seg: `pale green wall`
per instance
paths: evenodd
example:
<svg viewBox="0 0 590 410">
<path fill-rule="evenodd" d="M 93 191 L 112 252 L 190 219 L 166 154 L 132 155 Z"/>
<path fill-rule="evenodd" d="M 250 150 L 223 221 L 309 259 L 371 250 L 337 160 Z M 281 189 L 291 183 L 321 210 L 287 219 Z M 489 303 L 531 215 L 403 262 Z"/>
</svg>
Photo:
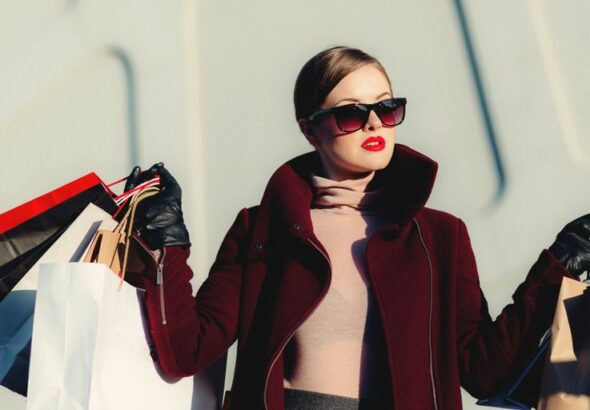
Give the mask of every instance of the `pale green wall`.
<svg viewBox="0 0 590 410">
<path fill-rule="evenodd" d="M 419 149 L 439 162 L 439 175 L 429 206 L 456 213 L 468 223 L 484 289 L 494 316 L 500 311 L 543 247 L 548 246 L 564 223 L 589 211 L 590 192 L 584 188 L 590 174 L 590 117 L 586 114 L 590 92 L 587 20 L 590 16 L 590 5 L 581 1 L 412 1 L 272 0 L 159 1 L 3 1 L 0 6 L 0 155 L 4 170 L 0 175 L 0 212 L 92 170 L 109 182 L 127 174 L 135 161 L 146 167 L 162 159 L 183 185 L 185 210 L 194 245 L 192 263 L 199 284 L 203 279 L 223 236 L 240 208 L 256 204 L 272 171 L 283 162 L 310 149 L 297 128 L 293 117 L 292 88 L 299 69 L 310 56 L 326 47 L 338 44 L 357 46 L 378 57 L 389 71 L 395 94 L 409 98 L 407 120 L 398 130 L 398 141 Z M 457 7 L 462 3 L 476 60 L 470 63 Z M 494 135 L 505 180 L 501 180 L 489 137 Z M 478 66 L 483 94 L 475 88 L 473 62 Z M 489 115 L 489 125 L 482 118 L 482 101 Z M 465 408 L 474 409 L 473 400 L 465 398 Z M 8 404 L 3 397 L 0 389 L 0 408 Z"/>
</svg>

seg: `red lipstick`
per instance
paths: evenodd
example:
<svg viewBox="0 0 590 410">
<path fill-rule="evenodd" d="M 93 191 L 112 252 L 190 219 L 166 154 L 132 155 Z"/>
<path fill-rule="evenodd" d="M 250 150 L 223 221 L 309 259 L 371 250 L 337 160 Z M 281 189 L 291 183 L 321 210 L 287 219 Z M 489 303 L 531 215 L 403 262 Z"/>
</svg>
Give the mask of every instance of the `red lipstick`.
<svg viewBox="0 0 590 410">
<path fill-rule="evenodd" d="M 384 138 L 380 136 L 375 136 L 377 137 L 370 137 L 365 140 L 361 145 L 361 147 L 367 150 L 372 151 L 379 151 L 384 149 L 385 147 L 385 142 Z"/>
</svg>

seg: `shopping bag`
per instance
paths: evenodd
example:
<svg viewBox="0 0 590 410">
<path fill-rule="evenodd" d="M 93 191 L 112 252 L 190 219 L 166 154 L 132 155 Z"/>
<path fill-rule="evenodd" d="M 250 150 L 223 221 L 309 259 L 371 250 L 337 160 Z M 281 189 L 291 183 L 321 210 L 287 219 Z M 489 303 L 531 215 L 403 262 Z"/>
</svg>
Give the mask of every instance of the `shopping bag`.
<svg viewBox="0 0 590 410">
<path fill-rule="evenodd" d="M 27 387 L 29 368 L 30 348 L 37 281 L 39 267 L 41 263 L 79 261 L 85 254 L 92 239 L 95 235 L 99 228 L 111 229 L 117 224 L 109 214 L 93 204 L 89 204 L 86 208 L 25 275 L 24 277 L 0 303 L 0 384 L 21 395 L 27 395 Z"/>
<path fill-rule="evenodd" d="M 193 378 L 171 379 L 160 374 L 157 364 L 150 353 L 149 332 L 143 310 L 143 292 L 124 282 L 119 292 L 119 279 L 106 265 L 93 263 L 60 263 L 42 265 L 40 270 L 33 333 L 31 364 L 27 410 L 45 409 L 105 409 L 114 410 L 171 408 L 179 410 L 197 408 L 193 404 Z"/>
<path fill-rule="evenodd" d="M 110 213 L 114 213 L 117 208 L 112 193 L 96 174 L 92 173 L 21 205 L 0 215 L 0 302 L 23 276 L 39 259 L 90 202 Z"/>
<path fill-rule="evenodd" d="M 551 345 L 548 359 L 545 366 L 538 409 L 549 410 L 567 410 L 590 409 L 590 294 L 589 285 L 567 278 L 563 278 L 552 327 Z"/>
<path fill-rule="evenodd" d="M 38 276 L 40 265 L 44 263 L 71 262 L 77 262 L 82 260 L 87 252 L 92 241 L 99 229 L 113 229 L 117 224 L 111 215 L 92 203 L 89 203 L 77 217 L 64 231 L 59 237 L 25 274 L 21 281 L 12 289 L 17 290 L 35 290 L 37 287 Z"/>
<path fill-rule="evenodd" d="M 28 378 L 31 336 L 33 321 L 33 313 L 35 298 L 35 291 L 22 290 L 11 292 L 0 305 L 0 384 L 18 394 L 26 395 Z"/>
<path fill-rule="evenodd" d="M 519 410 L 530 410 L 536 403 L 539 393 L 540 380 L 543 369 L 544 357 L 546 356 L 550 342 L 550 331 L 547 331 L 541 340 L 537 349 L 532 356 L 518 372 L 516 377 L 512 378 L 500 391 L 490 398 L 477 400 L 476 405 L 500 408 Z"/>
<path fill-rule="evenodd" d="M 132 234 L 132 230 L 137 207 L 141 201 L 157 194 L 160 190 L 155 187 L 149 187 L 137 193 L 131 200 L 126 213 L 114 229 L 100 229 L 95 236 L 85 257 L 84 262 L 102 263 L 106 265 L 121 278 L 121 284 L 124 279 L 134 286 L 142 287 L 147 267 L 154 264 L 148 249 Z"/>
</svg>

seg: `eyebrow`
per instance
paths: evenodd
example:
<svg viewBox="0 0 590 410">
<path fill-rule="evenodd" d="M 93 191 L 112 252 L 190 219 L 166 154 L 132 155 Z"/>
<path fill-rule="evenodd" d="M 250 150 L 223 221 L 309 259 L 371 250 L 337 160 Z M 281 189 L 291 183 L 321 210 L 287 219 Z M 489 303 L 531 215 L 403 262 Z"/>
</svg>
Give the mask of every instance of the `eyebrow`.
<svg viewBox="0 0 590 410">
<path fill-rule="evenodd" d="M 355 103 L 361 102 L 360 101 L 360 100 L 353 98 L 347 98 L 340 100 L 333 105 L 337 105 L 341 103 L 342 102 L 349 101 Z M 391 93 L 388 91 L 381 94 L 374 98 L 377 100 L 388 95 L 391 96 Z"/>
</svg>

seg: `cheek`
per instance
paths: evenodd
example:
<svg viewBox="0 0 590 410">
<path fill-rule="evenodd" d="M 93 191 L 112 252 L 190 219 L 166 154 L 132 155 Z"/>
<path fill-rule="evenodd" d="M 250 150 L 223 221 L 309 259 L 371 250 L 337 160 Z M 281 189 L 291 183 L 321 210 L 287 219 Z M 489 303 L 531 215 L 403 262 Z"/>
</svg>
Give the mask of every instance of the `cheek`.
<svg viewBox="0 0 590 410">
<path fill-rule="evenodd" d="M 333 138 L 339 134 L 342 134 L 338 127 L 333 117 L 332 116 L 328 116 L 318 122 L 317 127 L 318 132 L 322 138 L 322 140 Z"/>
<path fill-rule="evenodd" d="M 387 142 L 392 144 L 395 143 L 395 128 L 388 128 L 386 134 L 383 136 L 386 138 Z"/>
<path fill-rule="evenodd" d="M 352 135 L 342 135 L 338 136 L 328 135 L 324 135 L 320 140 L 320 144 L 317 149 L 322 152 L 325 159 L 335 163 L 346 163 L 352 161 L 355 156 L 354 150 L 355 140 Z"/>
<path fill-rule="evenodd" d="M 395 146 L 396 140 L 395 136 L 395 132 L 393 128 L 389 128 L 391 129 L 387 129 L 387 131 L 382 134 L 386 141 L 386 147 L 383 153 L 387 158 L 387 162 L 390 160 L 393 154 Z"/>
<path fill-rule="evenodd" d="M 337 156 L 346 159 L 351 160 L 358 156 L 358 155 L 362 153 L 360 146 L 363 140 L 362 135 L 358 135 L 358 132 L 350 134 L 342 135 L 334 139 L 330 148 Z"/>
</svg>

